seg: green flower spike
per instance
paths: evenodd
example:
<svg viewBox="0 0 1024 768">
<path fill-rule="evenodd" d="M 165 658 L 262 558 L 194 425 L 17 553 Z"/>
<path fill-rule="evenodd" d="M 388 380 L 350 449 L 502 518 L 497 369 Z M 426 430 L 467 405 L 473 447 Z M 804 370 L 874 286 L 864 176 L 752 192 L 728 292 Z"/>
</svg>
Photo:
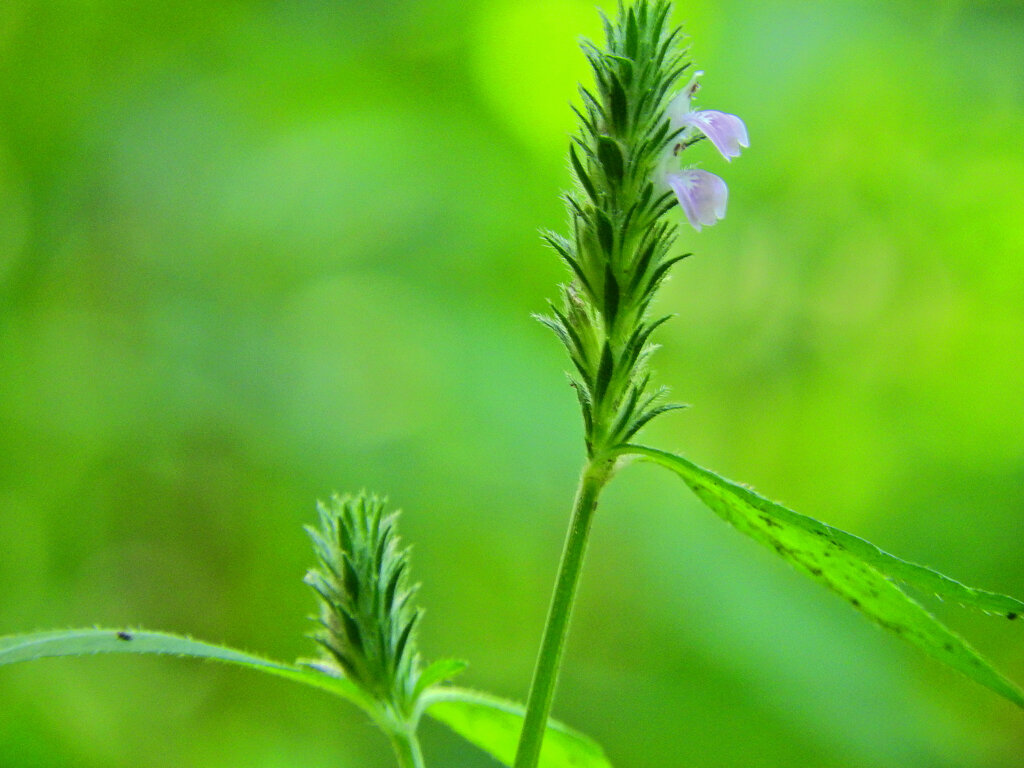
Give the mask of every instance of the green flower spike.
<svg viewBox="0 0 1024 768">
<path fill-rule="evenodd" d="M 401 547 L 395 528 L 398 512 L 385 513 L 385 501 L 374 495 L 333 496 L 328 504 L 319 503 L 320 530 L 307 526 L 321 567 L 309 571 L 304 579 L 322 599 L 318 620 L 322 628 L 312 636 L 327 653 L 327 659 L 314 665 L 332 676 L 347 678 L 358 686 L 374 704 L 376 720 L 392 740 L 402 765 L 423 765 L 414 733 L 421 713 L 417 700 L 430 681 L 423 677 L 415 634 L 422 611 L 413 604 L 418 585 L 409 585 L 408 549 Z"/>
<path fill-rule="evenodd" d="M 538 318 L 554 331 L 568 351 L 575 370 L 569 375 L 582 409 L 588 456 L 599 461 L 628 443 L 639 430 L 658 415 L 682 406 L 664 402 L 667 389 L 650 386 L 649 358 L 656 347 L 650 340 L 654 330 L 669 317 L 651 318 L 649 308 L 673 265 L 689 254 L 673 254 L 678 218 L 673 211 L 677 203 L 697 231 L 724 217 L 727 193 L 724 180 L 704 170 L 679 170 L 686 147 L 707 136 L 728 160 L 749 144 L 746 127 L 737 116 L 711 110 L 693 111 L 690 103 L 696 91 L 696 80 L 677 92 L 680 77 L 692 66 L 680 46 L 681 30 L 670 23 L 671 4 L 663 1 L 620 5 L 617 20 L 605 19 L 606 44 L 603 48 L 585 41 L 582 46 L 595 78 L 594 90 L 580 86 L 579 129 L 570 142 L 569 160 L 577 185 L 564 195 L 569 221 L 569 236 L 548 232 L 543 237 L 569 267 L 571 281 L 562 287 L 561 302 L 550 304 L 550 315 Z"/>
</svg>

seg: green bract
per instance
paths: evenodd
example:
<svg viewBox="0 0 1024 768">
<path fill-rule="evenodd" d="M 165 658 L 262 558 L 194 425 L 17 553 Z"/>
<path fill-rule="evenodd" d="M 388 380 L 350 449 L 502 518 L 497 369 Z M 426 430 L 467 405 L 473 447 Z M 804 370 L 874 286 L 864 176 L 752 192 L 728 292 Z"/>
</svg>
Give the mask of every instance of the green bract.
<svg viewBox="0 0 1024 768">
<path fill-rule="evenodd" d="M 318 504 L 320 529 L 306 526 L 320 562 L 319 569 L 310 570 L 305 579 L 321 598 L 319 622 L 323 628 L 313 636 L 345 676 L 365 690 L 367 694 L 386 705 L 400 721 L 413 717 L 420 667 L 414 632 L 421 613 L 413 601 L 416 589 L 408 583 L 408 550 L 401 547 L 395 531 L 396 513 L 385 514 L 384 500 L 361 493 L 358 497 L 334 495 L 328 504 Z"/>
<path fill-rule="evenodd" d="M 656 415 L 680 406 L 663 403 L 664 388 L 650 389 L 647 360 L 653 350 L 649 336 L 666 318 L 650 319 L 647 312 L 659 286 L 682 255 L 670 255 L 676 225 L 666 215 L 677 202 L 672 190 L 654 179 L 670 141 L 683 129 L 673 131 L 666 110 L 674 95 L 673 87 L 690 65 L 677 45 L 682 33 L 669 24 L 670 4 L 641 2 L 621 12 L 615 23 L 605 18 L 606 46 L 602 49 L 588 42 L 582 46 L 595 76 L 595 91 L 580 86 L 583 109 L 577 112 L 581 124 L 568 153 L 578 186 L 564 195 L 570 220 L 570 237 L 545 232 L 544 238 L 571 269 L 572 281 L 563 287 L 561 306 L 551 305 L 551 316 L 541 318 L 566 346 L 575 370 L 570 376 L 582 408 L 588 454 L 593 457 L 624 443 Z"/>
</svg>

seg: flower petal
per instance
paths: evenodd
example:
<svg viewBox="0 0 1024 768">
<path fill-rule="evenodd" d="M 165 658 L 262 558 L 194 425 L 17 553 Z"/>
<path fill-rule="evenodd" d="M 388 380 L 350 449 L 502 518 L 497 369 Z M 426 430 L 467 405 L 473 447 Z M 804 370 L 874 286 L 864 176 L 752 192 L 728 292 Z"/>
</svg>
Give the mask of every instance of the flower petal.
<svg viewBox="0 0 1024 768">
<path fill-rule="evenodd" d="M 738 116 L 714 110 L 706 110 L 689 113 L 681 118 L 680 124 L 694 127 L 706 136 L 714 145 L 727 161 L 740 155 L 740 147 L 749 147 L 749 140 L 745 124 Z"/>
<path fill-rule="evenodd" d="M 710 226 L 725 216 L 728 193 L 727 187 L 724 181 L 716 175 L 699 169 L 690 169 L 666 175 L 666 181 L 675 193 L 682 208 L 690 224 L 699 232 L 703 226 Z"/>
</svg>

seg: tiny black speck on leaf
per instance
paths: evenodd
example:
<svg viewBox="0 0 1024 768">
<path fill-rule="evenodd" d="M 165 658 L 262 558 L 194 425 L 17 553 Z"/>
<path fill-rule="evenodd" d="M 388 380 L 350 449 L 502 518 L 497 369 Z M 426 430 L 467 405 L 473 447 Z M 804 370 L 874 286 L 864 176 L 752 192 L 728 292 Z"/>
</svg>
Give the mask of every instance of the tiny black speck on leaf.
<svg viewBox="0 0 1024 768">
<path fill-rule="evenodd" d="M 1018 614 L 1013 612 L 1010 612 L 1006 614 L 1006 618 L 1010 620 L 1014 620 L 1018 618 Z"/>
<path fill-rule="evenodd" d="M 134 638 L 130 633 L 123 631 L 117 631 L 116 636 L 119 640 L 126 641 L 130 641 Z"/>
</svg>

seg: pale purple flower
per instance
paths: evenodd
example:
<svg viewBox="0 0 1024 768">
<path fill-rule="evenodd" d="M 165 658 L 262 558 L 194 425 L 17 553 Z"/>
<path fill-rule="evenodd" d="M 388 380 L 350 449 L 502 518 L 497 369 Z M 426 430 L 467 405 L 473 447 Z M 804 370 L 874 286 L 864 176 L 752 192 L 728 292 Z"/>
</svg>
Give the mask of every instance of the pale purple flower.
<svg viewBox="0 0 1024 768">
<path fill-rule="evenodd" d="M 684 140 L 694 133 L 701 133 L 710 140 L 727 161 L 739 156 L 741 147 L 749 147 L 749 139 L 745 124 L 738 116 L 715 110 L 706 110 L 696 111 L 692 109 L 691 102 L 699 87 L 696 79 L 704 73 L 698 70 L 693 76 L 688 84 L 673 100 L 668 106 L 667 111 L 671 127 L 675 129 L 684 128 L 688 130 L 682 135 Z"/>
<path fill-rule="evenodd" d="M 665 180 L 670 188 L 674 191 L 683 210 L 690 224 L 699 232 L 703 226 L 711 226 L 725 216 L 728 193 L 727 187 L 723 179 L 716 175 L 700 169 L 689 169 L 666 174 Z"/>
<path fill-rule="evenodd" d="M 695 111 L 690 103 L 700 87 L 697 80 L 704 72 L 698 71 L 666 108 L 671 128 L 675 130 L 684 129 L 667 148 L 654 176 L 673 191 L 690 224 L 699 232 L 703 226 L 713 225 L 725 215 L 728 196 L 728 191 L 724 180 L 714 174 L 698 169 L 678 170 L 678 156 L 696 134 L 701 134 L 709 139 L 727 161 L 740 155 L 740 148 L 750 146 L 747 131 L 742 119 L 734 115 L 714 110 Z"/>
</svg>

